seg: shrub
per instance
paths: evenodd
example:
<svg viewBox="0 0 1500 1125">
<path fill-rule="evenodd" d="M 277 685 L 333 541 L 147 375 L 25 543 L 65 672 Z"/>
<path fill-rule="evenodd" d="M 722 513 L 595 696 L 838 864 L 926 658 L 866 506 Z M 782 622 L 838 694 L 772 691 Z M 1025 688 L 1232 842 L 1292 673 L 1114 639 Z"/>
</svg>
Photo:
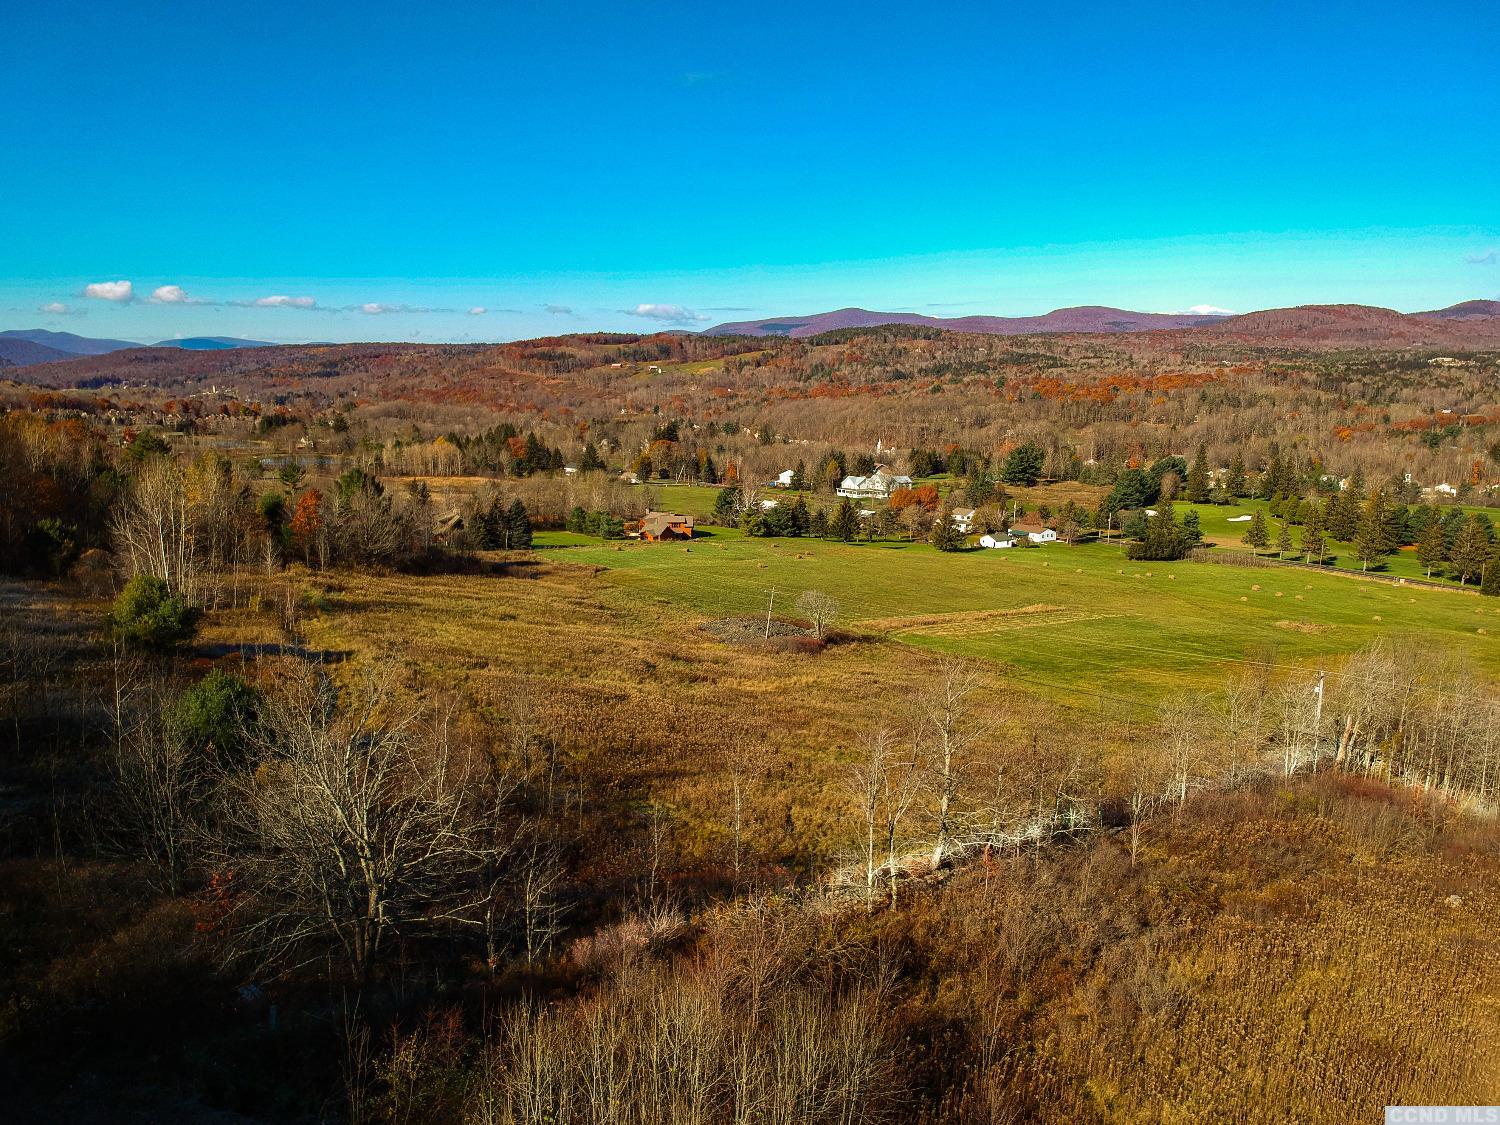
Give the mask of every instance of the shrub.
<svg viewBox="0 0 1500 1125">
<path fill-rule="evenodd" d="M 255 723 L 260 701 L 260 693 L 241 677 L 215 668 L 203 679 L 183 693 L 172 706 L 168 714 L 168 722 L 188 746 L 198 751 L 212 746 L 223 759 L 235 759 L 241 756 L 247 732 Z"/>
<path fill-rule="evenodd" d="M 181 596 L 172 594 L 163 580 L 140 574 L 129 581 L 115 601 L 107 620 L 107 626 L 112 634 L 130 647 L 152 650 L 167 650 L 190 640 L 195 633 L 200 614 L 198 609 L 189 605 Z"/>
</svg>

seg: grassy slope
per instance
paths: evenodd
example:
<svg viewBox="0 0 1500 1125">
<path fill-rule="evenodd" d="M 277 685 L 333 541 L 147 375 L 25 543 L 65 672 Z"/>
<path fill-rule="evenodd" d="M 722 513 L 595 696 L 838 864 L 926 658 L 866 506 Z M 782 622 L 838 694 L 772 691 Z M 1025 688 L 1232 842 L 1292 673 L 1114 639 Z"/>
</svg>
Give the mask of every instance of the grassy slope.
<svg viewBox="0 0 1500 1125">
<path fill-rule="evenodd" d="M 1056 695 L 1094 693 L 1148 700 L 1170 690 L 1216 686 L 1224 677 L 1226 662 L 1272 650 L 1279 662 L 1312 664 L 1354 650 L 1381 636 L 1438 635 L 1467 652 L 1485 669 L 1500 673 L 1500 648 L 1490 634 L 1500 631 L 1500 605 L 1471 595 L 1369 582 L 1308 571 L 1194 564 L 1134 564 L 1111 544 L 943 555 L 921 543 L 838 544 L 812 540 L 757 540 L 717 529 L 691 545 L 624 543 L 572 547 L 558 556 L 610 568 L 604 579 L 640 598 L 687 606 L 706 616 L 764 612 L 771 587 L 789 610 L 799 592 L 817 588 L 840 600 L 844 622 L 887 632 L 932 648 L 997 659 Z M 975 617 L 976 613 L 1046 607 L 1007 617 Z M 935 622 L 901 621 L 933 614 L 962 615 Z M 557 543 L 560 537 L 543 534 L 538 543 Z"/>
<path fill-rule="evenodd" d="M 1247 500 L 1224 506 L 1180 504 L 1175 507 L 1179 515 L 1190 509 L 1198 511 L 1204 536 L 1217 545 L 1247 551 L 1242 542 L 1248 523 L 1228 523 L 1229 518 L 1268 508 L 1268 502 Z M 1427 578 L 1413 549 L 1408 548 L 1391 555 L 1377 572 L 1407 578 Z M 1329 540 L 1328 547 L 1334 568 L 1360 571 L 1360 564 L 1351 543 Z M 1267 512 L 1273 549 L 1281 521 Z M 1466 513 L 1483 512 L 1494 519 L 1495 511 L 1476 508 L 1463 508 Z M 1301 529 L 1292 527 L 1293 544 L 1299 546 Z M 1433 580 L 1445 580 L 1440 573 Z"/>
</svg>

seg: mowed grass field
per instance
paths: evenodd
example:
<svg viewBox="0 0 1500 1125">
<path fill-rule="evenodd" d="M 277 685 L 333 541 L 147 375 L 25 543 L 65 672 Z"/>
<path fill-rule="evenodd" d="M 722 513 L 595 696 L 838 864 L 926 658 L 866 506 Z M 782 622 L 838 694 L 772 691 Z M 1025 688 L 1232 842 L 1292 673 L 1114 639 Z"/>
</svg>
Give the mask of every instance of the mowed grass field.
<svg viewBox="0 0 1500 1125">
<path fill-rule="evenodd" d="M 599 578 L 644 603 L 686 607 L 706 617 L 765 613 L 774 588 L 777 610 L 792 614 L 797 594 L 814 588 L 839 599 L 843 625 L 932 649 L 995 660 L 1016 678 L 1048 696 L 1086 705 L 1106 706 L 1115 701 L 1146 707 L 1174 691 L 1212 689 L 1248 656 L 1315 669 L 1379 638 L 1432 639 L 1465 653 L 1488 675 L 1500 674 L 1500 603 L 1471 594 L 1378 582 L 1293 568 L 1246 567 L 1200 563 L 1134 564 L 1112 543 L 943 554 L 922 543 L 843 544 L 811 540 L 747 538 L 734 531 L 712 530 L 692 543 L 587 543 L 576 537 L 542 533 L 537 545 L 560 548 L 548 557 L 608 568 Z"/>
<path fill-rule="evenodd" d="M 1251 515 L 1258 509 L 1268 510 L 1268 502 L 1246 500 L 1225 506 L 1182 504 L 1174 506 L 1180 516 L 1186 509 L 1199 512 L 1200 525 L 1206 539 L 1216 545 L 1239 550 L 1250 550 L 1241 543 L 1249 522 L 1229 522 L 1232 517 Z M 1426 573 L 1418 559 L 1414 548 L 1405 548 L 1388 557 L 1376 572 L 1406 578 L 1426 578 Z M 1361 567 L 1352 545 L 1348 542 L 1329 540 L 1327 546 L 1331 566 L 1336 569 L 1359 571 Z M 1270 530 L 1273 557 L 1276 539 L 1282 522 L 1267 510 L 1266 515 Z M 1500 523 L 1500 512 L 1478 508 L 1463 508 L 1466 514 L 1483 513 Z M 1293 527 L 1291 531 L 1295 551 L 1300 549 L 1301 528 Z M 1446 581 L 1444 574 L 1436 573 L 1431 580 Z M 1288 554 L 1287 558 L 1300 560 L 1300 554 Z"/>
<path fill-rule="evenodd" d="M 1179 503 L 1174 507 L 1180 517 L 1186 510 L 1197 510 L 1205 540 L 1211 545 L 1237 551 L 1250 550 L 1241 543 L 1249 522 L 1229 522 L 1235 517 L 1242 517 L 1269 508 L 1266 501 L 1244 500 L 1228 505 L 1199 505 Z M 1056 511 L 1068 500 L 1093 509 L 1107 490 L 1100 487 L 1064 482 L 1027 489 L 1012 489 L 1012 495 L 1028 509 L 1028 519 L 1035 521 L 1036 508 L 1044 503 Z M 705 517 L 711 513 L 719 489 L 712 487 L 649 484 L 654 507 Z M 1427 579 L 1413 548 L 1405 548 L 1388 557 L 1375 573 L 1411 579 Z M 1329 540 L 1327 566 L 1333 569 L 1358 571 L 1362 570 L 1351 543 Z M 1281 521 L 1267 512 L 1273 549 L 1260 553 L 1274 558 L 1274 546 Z M 1500 525 L 1500 511 L 1465 507 L 1466 515 L 1482 511 Z M 796 494 L 767 489 L 762 491 L 767 498 L 789 499 Z M 1293 549 L 1301 547 L 1300 528 L 1292 527 Z M 950 477 L 924 478 L 924 483 L 952 484 Z M 1432 581 L 1446 581 L 1457 587 L 1457 583 L 1437 572 Z M 809 498 L 809 504 L 829 503 L 828 499 Z M 1288 561 L 1300 561 L 1300 555 L 1288 554 Z"/>
</svg>

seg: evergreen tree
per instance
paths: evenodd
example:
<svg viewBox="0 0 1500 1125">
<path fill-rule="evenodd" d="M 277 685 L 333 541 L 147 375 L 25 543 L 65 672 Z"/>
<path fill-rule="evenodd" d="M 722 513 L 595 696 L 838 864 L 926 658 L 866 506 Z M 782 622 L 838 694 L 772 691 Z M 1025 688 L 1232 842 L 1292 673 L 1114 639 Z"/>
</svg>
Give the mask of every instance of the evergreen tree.
<svg viewBox="0 0 1500 1125">
<path fill-rule="evenodd" d="M 579 467 L 580 472 L 601 471 L 605 469 L 605 464 L 594 443 L 590 441 L 585 445 Z"/>
<path fill-rule="evenodd" d="M 858 536 L 860 522 L 858 513 L 854 505 L 849 499 L 845 498 L 837 506 L 829 522 L 829 532 L 835 538 L 845 542 L 849 542 Z"/>
<path fill-rule="evenodd" d="M 1191 549 L 1198 546 L 1203 540 L 1199 516 L 1196 511 L 1191 509 L 1184 513 L 1181 528 L 1182 539 L 1187 549 Z"/>
<path fill-rule="evenodd" d="M 1289 523 L 1283 522 L 1280 527 L 1276 544 L 1278 560 L 1295 550 Z"/>
<path fill-rule="evenodd" d="M 1367 570 L 1371 564 L 1379 566 L 1391 552 L 1388 537 L 1387 515 L 1389 505 L 1383 493 L 1378 491 L 1367 500 L 1357 528 L 1353 544 L 1356 555 L 1361 561 L 1362 570 Z"/>
<path fill-rule="evenodd" d="M 789 535 L 799 537 L 807 535 L 811 527 L 811 518 L 805 498 L 799 494 L 790 504 L 781 506 L 786 509 Z"/>
<path fill-rule="evenodd" d="M 1483 515 L 1476 513 L 1465 522 L 1449 553 L 1449 560 L 1462 585 L 1469 577 L 1481 575 L 1489 561 L 1492 546 L 1487 532 L 1491 527 Z"/>
<path fill-rule="evenodd" d="M 1301 529 L 1301 544 L 1305 557 L 1305 561 L 1310 563 L 1315 560 L 1320 564 L 1325 556 L 1326 547 L 1321 517 L 1314 508 Z"/>
<path fill-rule="evenodd" d="M 827 538 L 829 534 L 829 518 L 825 509 L 821 507 L 812 512 L 809 524 L 809 533 L 818 538 Z"/>
<path fill-rule="evenodd" d="M 532 545 L 533 529 L 527 510 L 523 502 L 518 498 L 513 501 L 505 515 L 504 527 L 505 548 L 511 550 L 529 550 Z"/>
<path fill-rule="evenodd" d="M 1202 503 L 1207 502 L 1210 488 L 1209 469 L 1205 445 L 1200 442 L 1186 480 L 1186 496 L 1191 503 Z"/>
<path fill-rule="evenodd" d="M 1417 557 L 1428 578 L 1432 577 L 1433 571 L 1445 561 L 1447 554 L 1447 544 L 1442 525 L 1438 519 L 1429 519 L 1417 539 Z"/>
<path fill-rule="evenodd" d="M 1324 525 L 1328 534 L 1332 539 L 1342 542 L 1350 542 L 1354 539 L 1359 523 L 1359 512 L 1358 503 L 1352 491 L 1347 490 L 1330 497 L 1326 506 Z"/>
<path fill-rule="evenodd" d="M 1011 451 L 1007 457 L 1002 470 L 1002 479 L 1008 484 L 1030 487 L 1036 484 L 1041 475 L 1045 460 L 1045 454 L 1041 447 L 1034 442 L 1027 442 Z"/>
<path fill-rule="evenodd" d="M 1176 520 L 1172 504 L 1164 501 L 1149 519 L 1143 540 L 1130 544 L 1126 553 L 1129 559 L 1144 561 L 1171 561 L 1183 558 L 1188 548 L 1185 535 Z"/>
<path fill-rule="evenodd" d="M 1155 498 L 1150 481 L 1145 472 L 1139 469 L 1127 469 L 1120 474 L 1111 492 L 1105 502 L 1105 506 L 1111 511 L 1141 508 L 1152 502 Z"/>
<path fill-rule="evenodd" d="M 963 537 L 953 525 L 950 513 L 945 510 L 940 512 L 932 527 L 928 541 L 938 550 L 944 552 L 957 551 L 963 544 Z"/>
<path fill-rule="evenodd" d="M 1242 538 L 1242 542 L 1251 547 L 1256 552 L 1266 549 L 1270 546 L 1270 539 L 1267 521 L 1264 510 L 1257 508 L 1254 513 L 1250 524 Z"/>
<path fill-rule="evenodd" d="M 1500 552 L 1492 552 L 1485 564 L 1480 585 L 1480 594 L 1487 596 L 1500 596 Z"/>
<path fill-rule="evenodd" d="M 736 525 L 742 501 L 742 494 L 739 486 L 731 485 L 720 489 L 716 497 L 712 515 L 713 522 L 719 526 L 732 527 Z"/>
<path fill-rule="evenodd" d="M 1279 456 L 1273 456 L 1269 466 L 1259 479 L 1257 487 L 1257 496 L 1264 499 L 1271 499 L 1279 489 L 1282 472 L 1281 462 Z"/>
<path fill-rule="evenodd" d="M 1136 541 L 1144 541 L 1148 531 L 1148 520 L 1144 509 L 1136 509 L 1130 515 L 1123 526 L 1122 531 L 1125 536 Z"/>
<path fill-rule="evenodd" d="M 1242 454 L 1236 453 L 1232 461 L 1225 483 L 1225 491 L 1233 498 L 1237 499 L 1246 497 L 1249 491 L 1244 461 Z"/>
<path fill-rule="evenodd" d="M 799 460 L 794 468 L 790 483 L 790 487 L 795 490 L 800 492 L 806 488 L 805 471 L 805 461 Z"/>
</svg>

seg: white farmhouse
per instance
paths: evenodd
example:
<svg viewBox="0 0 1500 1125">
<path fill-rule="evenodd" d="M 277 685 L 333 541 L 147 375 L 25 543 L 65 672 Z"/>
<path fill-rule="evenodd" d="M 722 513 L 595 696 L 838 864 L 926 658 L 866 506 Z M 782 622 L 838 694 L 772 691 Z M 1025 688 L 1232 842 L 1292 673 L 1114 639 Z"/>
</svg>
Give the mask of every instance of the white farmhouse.
<svg viewBox="0 0 1500 1125">
<path fill-rule="evenodd" d="M 777 487 L 786 488 L 791 488 L 793 484 L 793 480 L 795 473 L 795 469 L 788 469 L 779 473 L 776 479 L 775 483 Z"/>
<path fill-rule="evenodd" d="M 882 468 L 867 476 L 848 475 L 844 478 L 836 491 L 839 496 L 854 499 L 869 499 L 886 500 L 894 490 L 901 488 L 910 488 L 913 480 L 909 476 L 891 474 Z"/>
<path fill-rule="evenodd" d="M 951 523 L 955 529 L 964 534 L 969 534 L 972 529 L 976 511 L 972 508 L 953 509 L 950 515 Z"/>
<path fill-rule="evenodd" d="M 1036 544 L 1052 543 L 1057 541 L 1058 537 L 1056 531 L 1050 528 L 1046 528 L 1039 531 L 1027 532 L 1027 538 L 1031 543 Z"/>
<path fill-rule="evenodd" d="M 1004 549 L 1014 547 L 1016 540 L 1008 535 L 999 535 L 985 534 L 980 537 L 979 544 L 982 548 L 991 549 Z"/>
</svg>

